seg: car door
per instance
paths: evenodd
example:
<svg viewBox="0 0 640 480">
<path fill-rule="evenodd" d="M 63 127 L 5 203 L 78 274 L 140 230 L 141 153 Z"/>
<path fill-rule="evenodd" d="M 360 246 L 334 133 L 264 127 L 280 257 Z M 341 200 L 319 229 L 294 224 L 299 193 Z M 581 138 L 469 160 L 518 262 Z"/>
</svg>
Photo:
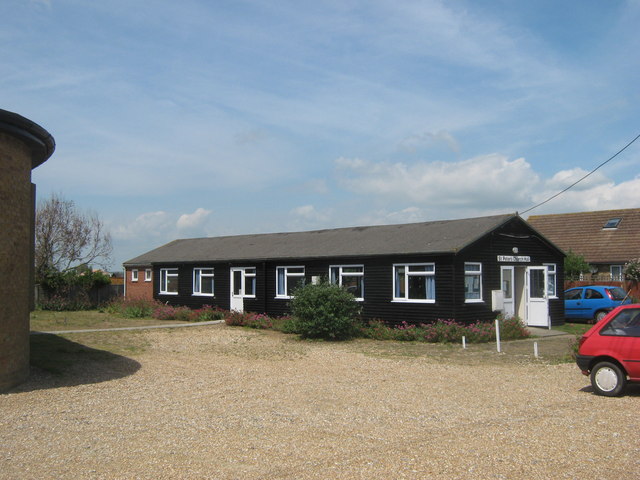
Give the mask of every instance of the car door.
<svg viewBox="0 0 640 480">
<path fill-rule="evenodd" d="M 600 343 L 602 347 L 601 355 L 606 355 L 616 359 L 621 363 L 631 378 L 635 380 L 640 380 L 640 308 L 633 308 L 620 311 L 605 327 L 600 330 Z"/>
<path fill-rule="evenodd" d="M 582 302 L 578 309 L 582 318 L 593 319 L 596 312 L 601 309 L 611 309 L 611 303 L 609 299 L 604 297 L 604 294 L 600 291 L 593 288 L 586 287 L 584 290 Z"/>
<path fill-rule="evenodd" d="M 580 318 L 580 309 L 582 306 L 582 302 L 583 288 L 576 288 L 570 289 L 564 292 L 565 314 L 565 318 Z"/>
</svg>

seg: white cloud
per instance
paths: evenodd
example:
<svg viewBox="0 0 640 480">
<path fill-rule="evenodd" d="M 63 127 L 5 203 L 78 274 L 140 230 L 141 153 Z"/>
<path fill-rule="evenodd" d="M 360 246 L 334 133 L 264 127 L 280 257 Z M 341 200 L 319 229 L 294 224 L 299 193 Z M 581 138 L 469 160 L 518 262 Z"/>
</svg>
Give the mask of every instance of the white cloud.
<svg viewBox="0 0 640 480">
<path fill-rule="evenodd" d="M 309 221 L 316 221 L 320 222 L 328 220 L 329 216 L 327 213 L 321 212 L 316 209 L 313 205 L 304 205 L 302 206 L 298 206 L 291 210 L 291 214 L 298 218 L 303 219 Z"/>
<path fill-rule="evenodd" d="M 379 196 L 416 203 L 444 206 L 469 206 L 489 208 L 503 208 L 511 210 L 526 204 L 529 198 L 529 193 L 540 180 L 527 161 L 522 158 L 510 161 L 507 157 L 497 154 L 492 154 L 457 162 L 417 162 L 410 165 L 402 163 L 374 163 L 359 159 L 351 160 L 342 158 L 335 161 L 342 174 L 339 181 L 347 189 L 357 193 Z"/>
<path fill-rule="evenodd" d="M 469 216 L 518 211 L 523 211 L 552 197 L 584 176 L 589 172 L 578 167 L 559 171 L 544 180 L 524 158 L 510 160 L 505 155 L 491 154 L 457 162 L 376 163 L 363 160 L 339 158 L 336 162 L 340 184 L 348 190 L 386 206 L 367 217 L 372 223 L 383 223 L 424 220 L 434 218 L 455 218 L 461 215 Z M 563 194 L 536 209 L 534 213 L 582 211 L 637 207 L 640 203 L 640 177 L 617 183 L 598 170 Z"/>
<path fill-rule="evenodd" d="M 114 239 L 123 240 L 128 240 L 142 238 L 146 238 L 163 237 L 171 230 L 173 222 L 169 214 L 163 211 L 157 211 L 144 213 L 140 215 L 133 220 L 125 224 L 117 225 L 112 228 L 111 232 Z"/>
<path fill-rule="evenodd" d="M 211 211 L 203 208 L 197 208 L 193 213 L 189 214 L 183 214 L 177 219 L 176 225 L 179 230 L 192 229 L 202 226 L 206 218 L 210 215 Z"/>
</svg>

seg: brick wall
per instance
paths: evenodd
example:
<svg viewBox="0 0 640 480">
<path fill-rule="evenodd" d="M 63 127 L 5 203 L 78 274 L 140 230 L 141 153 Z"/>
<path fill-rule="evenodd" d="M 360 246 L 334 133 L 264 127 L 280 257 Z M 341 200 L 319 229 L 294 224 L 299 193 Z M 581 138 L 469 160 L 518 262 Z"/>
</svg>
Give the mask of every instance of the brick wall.
<svg viewBox="0 0 640 480">
<path fill-rule="evenodd" d="M 127 268 L 125 273 L 126 297 L 129 298 L 153 299 L 153 273 L 151 267 L 140 267 L 136 268 Z M 151 271 L 151 277 L 150 281 L 146 280 L 145 270 Z M 137 281 L 132 280 L 132 271 L 137 269 Z"/>
<path fill-rule="evenodd" d="M 32 214 L 31 153 L 24 143 L 10 135 L 0 132 L 0 206 L 0 285 L 0 361 L 0 391 L 5 390 L 21 382 L 27 377 L 29 369 L 29 326 L 32 232 Z"/>
</svg>

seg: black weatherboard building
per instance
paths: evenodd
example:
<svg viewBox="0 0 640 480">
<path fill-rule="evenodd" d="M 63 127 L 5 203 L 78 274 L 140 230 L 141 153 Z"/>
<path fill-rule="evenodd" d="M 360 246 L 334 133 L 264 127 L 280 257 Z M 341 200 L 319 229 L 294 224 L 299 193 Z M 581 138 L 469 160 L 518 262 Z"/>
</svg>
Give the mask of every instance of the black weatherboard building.
<svg viewBox="0 0 640 480">
<path fill-rule="evenodd" d="M 164 302 L 196 308 L 206 304 L 228 309 L 252 311 L 275 316 L 287 314 L 292 290 L 302 282 L 315 282 L 324 277 L 347 288 L 362 304 L 363 317 L 381 319 L 389 323 L 426 323 L 441 319 L 453 319 L 460 322 L 490 321 L 500 312 L 521 317 L 529 326 L 549 326 L 563 323 L 564 309 L 562 295 L 564 253 L 547 240 L 515 213 L 475 218 L 407 224 L 331 229 L 302 232 L 246 235 L 176 240 L 124 263 L 127 273 L 143 265 L 153 268 L 153 297 Z"/>
</svg>

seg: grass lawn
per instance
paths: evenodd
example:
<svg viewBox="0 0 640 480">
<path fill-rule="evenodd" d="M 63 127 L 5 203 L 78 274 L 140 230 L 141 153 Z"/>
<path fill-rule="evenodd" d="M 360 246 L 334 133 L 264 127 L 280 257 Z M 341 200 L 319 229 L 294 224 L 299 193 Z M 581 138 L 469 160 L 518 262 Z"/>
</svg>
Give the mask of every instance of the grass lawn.
<svg viewBox="0 0 640 480">
<path fill-rule="evenodd" d="M 42 332 L 64 330 L 89 329 L 111 328 L 156 325 L 165 323 L 168 324 L 173 324 L 188 323 L 175 320 L 165 321 L 155 319 L 150 317 L 140 318 L 127 318 L 116 316 L 96 310 L 80 311 L 66 311 L 60 312 L 39 310 L 31 313 L 30 320 L 31 330 Z"/>
<path fill-rule="evenodd" d="M 552 329 L 566 332 L 573 335 L 580 336 L 588 330 L 594 325 L 586 322 L 580 323 L 570 323 L 568 322 L 563 325 L 559 326 L 554 326 Z"/>
</svg>

